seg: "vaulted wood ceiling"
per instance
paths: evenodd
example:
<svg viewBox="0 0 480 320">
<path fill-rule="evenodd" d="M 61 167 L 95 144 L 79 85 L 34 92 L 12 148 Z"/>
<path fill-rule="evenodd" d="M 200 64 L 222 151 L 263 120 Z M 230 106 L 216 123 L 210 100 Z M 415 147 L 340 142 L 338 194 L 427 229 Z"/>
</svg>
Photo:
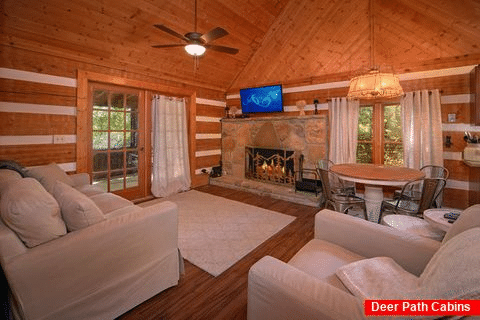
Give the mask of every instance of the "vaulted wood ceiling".
<svg viewBox="0 0 480 320">
<path fill-rule="evenodd" d="M 151 45 L 181 42 L 180 40 L 153 27 L 154 24 L 163 24 L 183 34 L 194 30 L 194 0 L 70 0 L 2 0 L 2 44 L 50 54 L 62 54 L 72 58 L 90 59 L 101 66 L 115 66 L 120 70 L 128 70 L 186 83 L 197 83 L 202 86 L 224 90 L 270 83 L 285 83 L 318 78 L 325 75 L 340 74 L 347 75 L 361 67 L 369 66 L 370 54 L 368 0 L 198 0 L 198 32 L 205 33 L 217 26 L 225 28 L 231 34 L 214 42 L 215 44 L 239 48 L 240 52 L 236 56 L 208 50 L 199 60 L 199 68 L 194 70 L 193 58 L 187 55 L 182 48 L 154 49 Z M 375 0 L 375 58 L 377 64 L 393 66 L 397 72 L 426 69 L 445 61 L 451 64 L 466 58 L 480 61 L 480 0 Z"/>
</svg>

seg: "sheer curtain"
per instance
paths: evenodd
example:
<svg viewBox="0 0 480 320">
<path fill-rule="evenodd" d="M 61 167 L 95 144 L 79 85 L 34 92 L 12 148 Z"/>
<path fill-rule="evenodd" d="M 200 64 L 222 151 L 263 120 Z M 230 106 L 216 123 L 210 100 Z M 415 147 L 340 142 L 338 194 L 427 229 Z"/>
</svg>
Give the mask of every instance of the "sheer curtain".
<svg viewBox="0 0 480 320">
<path fill-rule="evenodd" d="M 401 100 L 404 156 L 404 164 L 406 167 L 418 169 L 425 165 L 436 165 L 443 166 L 443 150 L 440 93 L 437 89 L 431 91 L 425 90 L 406 93 Z"/>
<path fill-rule="evenodd" d="M 330 123 L 330 136 L 329 159 L 335 163 L 356 163 L 356 158 L 357 141 L 358 131 L 359 105 L 359 100 L 348 100 L 344 97 L 340 98 L 334 98 L 328 102 Z"/>
<path fill-rule="evenodd" d="M 188 190 L 191 184 L 188 149 L 187 117 L 184 99 L 171 98 L 160 95 L 155 95 L 152 99 L 152 131 L 153 135 L 152 140 L 153 148 L 152 185 L 151 189 L 152 193 L 155 197 L 165 197 L 171 194 Z"/>
</svg>

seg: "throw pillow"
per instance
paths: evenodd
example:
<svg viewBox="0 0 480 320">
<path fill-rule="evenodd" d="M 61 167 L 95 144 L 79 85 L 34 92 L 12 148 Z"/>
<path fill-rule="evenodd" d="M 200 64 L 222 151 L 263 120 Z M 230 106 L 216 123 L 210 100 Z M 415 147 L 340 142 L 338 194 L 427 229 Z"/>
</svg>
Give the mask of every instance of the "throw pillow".
<svg viewBox="0 0 480 320">
<path fill-rule="evenodd" d="M 406 271 L 392 259 L 388 257 L 378 257 L 374 258 L 361 260 L 342 266 L 336 270 L 336 275 L 350 292 L 361 299 L 376 299 L 380 298 L 387 299 L 399 299 L 406 298 L 406 293 L 418 289 L 419 278 L 412 274 Z"/>
<path fill-rule="evenodd" d="M 6 225 L 15 232 L 27 247 L 33 247 L 54 239 L 66 234 L 66 228 L 60 214 L 60 209 L 53 196 L 48 193 L 37 180 L 30 178 L 24 178 L 15 181 L 8 186 L 2 195 L 0 202 L 0 211 L 1 217 Z"/>
<path fill-rule="evenodd" d="M 0 169 L 0 197 L 3 192 L 4 189 L 15 180 L 17 180 L 22 179 L 22 178 L 21 174 L 13 170 L 7 169 Z"/>
<path fill-rule="evenodd" d="M 480 264 L 480 228 L 474 228 L 463 232 L 441 246 L 426 266 L 422 274 L 418 278 L 407 272 L 392 259 L 384 257 L 361 260 L 341 267 L 335 272 L 344 285 L 356 296 L 363 299 L 480 299 L 480 274 L 477 269 Z"/>
<path fill-rule="evenodd" d="M 67 227 L 68 231 L 73 231 L 81 229 L 105 220 L 105 218 L 102 212 L 92 200 L 79 191 L 60 181 L 57 181 L 53 191 L 53 195 L 60 205 L 62 215 Z"/>
<path fill-rule="evenodd" d="M 48 192 L 53 193 L 53 189 L 55 186 L 56 181 L 61 181 L 66 184 L 72 186 L 75 184 L 71 177 L 68 176 L 63 169 L 61 169 L 56 163 L 51 163 L 51 164 L 43 166 L 32 167 L 27 169 L 27 176 L 32 177 L 38 180 L 44 187 Z"/>
</svg>

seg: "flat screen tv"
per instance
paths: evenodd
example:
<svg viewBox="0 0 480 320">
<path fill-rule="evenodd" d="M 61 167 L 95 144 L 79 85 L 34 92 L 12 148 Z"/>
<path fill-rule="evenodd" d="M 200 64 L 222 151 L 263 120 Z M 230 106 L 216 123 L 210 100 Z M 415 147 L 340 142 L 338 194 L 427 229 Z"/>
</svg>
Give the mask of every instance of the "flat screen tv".
<svg viewBox="0 0 480 320">
<path fill-rule="evenodd" d="M 272 85 L 270 86 L 258 87 L 252 88 L 240 89 L 240 94 L 242 113 L 246 114 L 251 113 L 263 112 L 267 113 L 272 112 L 283 112 L 282 85 Z"/>
</svg>

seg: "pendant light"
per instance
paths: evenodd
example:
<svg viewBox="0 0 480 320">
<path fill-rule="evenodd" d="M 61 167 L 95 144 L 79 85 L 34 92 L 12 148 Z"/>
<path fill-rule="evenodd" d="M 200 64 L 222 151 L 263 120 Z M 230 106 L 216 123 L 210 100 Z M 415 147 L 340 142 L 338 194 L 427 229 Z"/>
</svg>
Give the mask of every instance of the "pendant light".
<svg viewBox="0 0 480 320">
<path fill-rule="evenodd" d="M 368 72 L 352 78 L 350 82 L 349 92 L 348 93 L 347 98 L 352 99 L 371 99 L 384 98 L 386 99 L 398 97 L 403 95 L 403 90 L 400 85 L 398 77 L 392 72 L 381 72 L 379 67 L 375 66 L 374 47 L 375 49 L 374 27 L 373 0 L 369 0 L 369 15 L 370 37 L 370 68 Z"/>
</svg>

